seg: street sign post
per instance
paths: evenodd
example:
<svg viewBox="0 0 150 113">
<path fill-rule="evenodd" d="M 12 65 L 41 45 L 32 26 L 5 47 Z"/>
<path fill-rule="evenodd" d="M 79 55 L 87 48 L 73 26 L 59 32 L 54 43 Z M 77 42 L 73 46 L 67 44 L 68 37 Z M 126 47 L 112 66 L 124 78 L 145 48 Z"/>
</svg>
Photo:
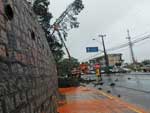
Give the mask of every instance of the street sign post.
<svg viewBox="0 0 150 113">
<path fill-rule="evenodd" d="M 86 51 L 87 53 L 98 52 L 98 47 L 86 47 Z"/>
</svg>

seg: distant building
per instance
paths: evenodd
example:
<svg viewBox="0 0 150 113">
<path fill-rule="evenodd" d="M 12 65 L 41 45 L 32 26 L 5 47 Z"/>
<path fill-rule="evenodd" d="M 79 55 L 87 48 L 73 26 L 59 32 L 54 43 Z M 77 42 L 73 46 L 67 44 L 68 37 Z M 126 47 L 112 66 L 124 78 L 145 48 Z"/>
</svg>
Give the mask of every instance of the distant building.
<svg viewBox="0 0 150 113">
<path fill-rule="evenodd" d="M 123 62 L 122 58 L 122 54 L 108 54 L 109 66 L 115 66 L 117 64 L 122 64 Z M 101 57 L 97 57 L 89 60 L 90 64 L 100 63 L 102 66 L 105 66 L 105 57 L 103 56 L 99 56 Z"/>
</svg>

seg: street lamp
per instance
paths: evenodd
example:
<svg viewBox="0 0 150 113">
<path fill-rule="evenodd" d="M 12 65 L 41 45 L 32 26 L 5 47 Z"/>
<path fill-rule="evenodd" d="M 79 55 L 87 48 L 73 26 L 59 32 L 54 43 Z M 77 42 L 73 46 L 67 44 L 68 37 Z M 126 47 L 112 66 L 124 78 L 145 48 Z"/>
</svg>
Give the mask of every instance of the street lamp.
<svg viewBox="0 0 150 113">
<path fill-rule="evenodd" d="M 101 42 L 94 38 L 91 40 L 98 42 L 99 44 L 103 44 Z M 99 51 L 104 52 L 104 51 L 99 49 Z"/>
<path fill-rule="evenodd" d="M 103 43 L 97 40 L 98 39 L 93 38 L 92 40 L 96 41 L 101 44 Z"/>
</svg>

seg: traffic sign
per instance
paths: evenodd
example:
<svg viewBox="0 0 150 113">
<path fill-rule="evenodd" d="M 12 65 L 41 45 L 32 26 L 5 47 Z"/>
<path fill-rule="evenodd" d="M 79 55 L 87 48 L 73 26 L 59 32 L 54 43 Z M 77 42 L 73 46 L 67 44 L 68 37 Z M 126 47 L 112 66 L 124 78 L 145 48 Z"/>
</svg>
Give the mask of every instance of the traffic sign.
<svg viewBox="0 0 150 113">
<path fill-rule="evenodd" d="M 86 51 L 87 53 L 94 52 L 98 52 L 98 47 L 86 47 Z"/>
</svg>

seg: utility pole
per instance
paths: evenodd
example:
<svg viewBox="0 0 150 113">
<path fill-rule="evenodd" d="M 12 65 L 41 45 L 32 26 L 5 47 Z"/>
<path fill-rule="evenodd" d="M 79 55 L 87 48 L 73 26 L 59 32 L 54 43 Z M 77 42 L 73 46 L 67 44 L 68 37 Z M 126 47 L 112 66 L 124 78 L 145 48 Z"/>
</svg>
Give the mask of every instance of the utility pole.
<svg viewBox="0 0 150 113">
<path fill-rule="evenodd" d="M 106 37 L 106 35 L 100 35 L 98 36 L 102 38 L 102 42 L 104 51 L 105 62 L 106 68 L 106 73 L 109 74 L 109 62 L 108 57 L 105 46 L 104 37 Z"/>
<path fill-rule="evenodd" d="M 127 38 L 129 42 L 129 46 L 131 54 L 132 62 L 133 64 L 137 64 L 136 63 L 133 50 L 133 45 L 131 41 L 130 33 L 128 29 L 127 31 L 128 37 Z"/>
</svg>

